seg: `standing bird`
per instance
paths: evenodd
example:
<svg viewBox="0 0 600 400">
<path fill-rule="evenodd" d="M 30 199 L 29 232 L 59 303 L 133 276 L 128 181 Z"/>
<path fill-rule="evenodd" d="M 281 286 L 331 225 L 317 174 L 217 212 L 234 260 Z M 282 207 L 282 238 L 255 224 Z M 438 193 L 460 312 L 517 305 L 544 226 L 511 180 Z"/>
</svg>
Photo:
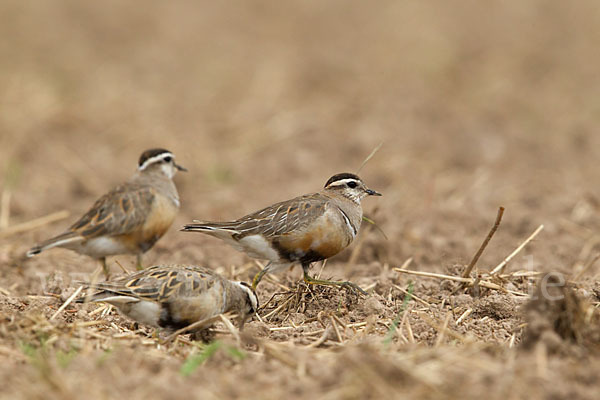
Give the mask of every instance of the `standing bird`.
<svg viewBox="0 0 600 400">
<path fill-rule="evenodd" d="M 269 264 L 254 277 L 252 288 L 255 289 L 265 273 L 281 270 L 296 262 L 301 262 L 304 274 L 304 281 L 310 284 L 333 285 L 354 289 L 366 293 L 356 285 L 346 281 L 332 281 L 316 279 L 308 275 L 309 266 L 313 262 L 323 260 L 333 256 L 348 246 L 357 234 L 361 225 L 363 213 L 360 200 L 369 195 L 381 196 L 381 194 L 368 188 L 357 175 L 349 173 L 341 173 L 331 177 L 320 192 L 301 196 L 275 204 L 231 222 L 201 222 L 186 225 L 182 231 L 201 232 L 222 239 L 236 249 L 256 258 L 269 260 Z"/>
<path fill-rule="evenodd" d="M 27 256 L 31 257 L 47 249 L 55 247 L 67 248 L 100 260 L 106 277 L 110 276 L 106 261 L 107 256 L 123 254 L 137 254 L 137 268 L 142 269 L 141 256 L 153 246 L 164 234 L 174 221 L 180 205 L 179 196 L 173 180 L 177 170 L 188 171 L 183 167 L 177 164 L 172 153 L 164 149 L 152 149 L 144 152 L 140 157 L 136 174 L 126 182 L 118 186 L 98 199 L 89 211 L 76 222 L 66 231 L 33 247 L 27 252 Z"/>
<path fill-rule="evenodd" d="M 258 308 L 258 299 L 254 291 L 244 282 L 231 281 L 209 269 L 197 266 L 185 265 L 169 265 L 165 266 L 155 266 L 115 280 L 86 285 L 90 288 L 98 291 L 77 301 L 105 302 L 113 305 L 123 314 L 129 318 L 146 325 L 171 330 L 181 329 L 195 322 L 231 311 L 238 313 L 238 324 L 241 331 L 247 318 L 253 315 Z"/>
</svg>

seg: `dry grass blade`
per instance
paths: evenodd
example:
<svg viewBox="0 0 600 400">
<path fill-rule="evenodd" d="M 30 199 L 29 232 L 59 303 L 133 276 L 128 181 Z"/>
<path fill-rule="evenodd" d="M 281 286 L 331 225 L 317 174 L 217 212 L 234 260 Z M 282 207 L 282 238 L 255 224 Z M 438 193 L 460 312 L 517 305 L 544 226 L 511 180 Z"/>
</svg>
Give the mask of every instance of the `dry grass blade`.
<svg viewBox="0 0 600 400">
<path fill-rule="evenodd" d="M 586 241 L 581 250 L 579 255 L 578 260 L 584 260 L 588 259 L 592 252 L 600 243 L 600 235 L 594 235 L 588 239 L 586 234 L 586 237 L 585 235 Z"/>
<path fill-rule="evenodd" d="M 298 369 L 298 363 L 291 357 L 283 352 L 279 350 L 278 346 L 273 344 L 263 343 L 263 350 L 265 354 L 273 358 L 294 369 Z"/>
<path fill-rule="evenodd" d="M 344 328 L 345 332 L 348 328 L 348 325 L 342 321 L 339 317 L 334 314 L 332 316 L 339 325 Z"/>
<path fill-rule="evenodd" d="M 431 305 L 431 304 L 417 296 L 411 293 L 410 295 L 412 298 L 413 299 L 422 304 L 428 307 L 432 306 Z M 406 295 L 409 295 L 409 292 L 406 290 L 395 284 L 392 284 L 392 288 L 393 287 L 401 292 Z"/>
<path fill-rule="evenodd" d="M 221 320 L 225 325 L 227 329 L 232 335 L 235 339 L 239 347 L 241 344 L 241 339 L 239 334 L 239 330 L 235 328 L 235 327 L 229 318 L 222 314 L 218 314 Z"/>
<path fill-rule="evenodd" d="M 294 330 L 298 328 L 294 326 L 283 326 L 281 327 L 269 327 L 269 331 L 273 332 L 275 331 L 279 331 Z"/>
<path fill-rule="evenodd" d="M 455 323 L 456 325 L 460 325 L 464 320 L 465 319 L 473 312 L 473 309 L 469 308 L 457 319 Z"/>
<path fill-rule="evenodd" d="M 469 285 L 473 285 L 475 283 L 475 279 L 471 278 L 466 278 L 442 274 L 418 271 L 414 271 L 398 268 L 393 269 L 398 272 L 420 276 L 442 279 L 450 280 L 465 283 Z M 478 285 L 482 287 L 490 289 L 503 291 L 518 296 L 529 296 L 526 294 L 511 290 L 506 289 L 501 286 L 491 282 L 485 281 L 478 281 Z"/>
<path fill-rule="evenodd" d="M 521 277 L 527 277 L 531 278 L 538 277 L 543 274 L 543 272 L 537 271 L 530 271 L 524 270 L 526 271 L 521 270 L 523 271 L 515 271 L 508 274 L 503 274 L 498 276 L 501 278 L 506 279 Z"/>
<path fill-rule="evenodd" d="M 365 159 L 360 166 L 357 171 L 357 175 L 361 170 L 380 149 L 383 145 L 383 142 L 380 142 L 380 143 Z"/>
<path fill-rule="evenodd" d="M 323 271 L 325 267 L 327 264 L 327 259 L 326 259 L 322 261 L 321 266 L 321 267 L 318 274 L 317 275 L 317 279 L 320 279 Z"/>
<path fill-rule="evenodd" d="M 336 337 L 339 343 L 342 343 L 343 341 L 342 337 L 338 328 L 336 322 L 332 316 L 329 317 L 331 325 L 333 328 L 336 335 Z"/>
<path fill-rule="evenodd" d="M 398 329 L 396 329 L 396 333 L 404 343 L 408 343 L 409 341 L 407 337 L 404 334 L 403 329 L 404 331 L 404 326 L 406 323 L 406 317 L 408 314 L 408 312 L 406 312 L 402 314 L 402 319 L 398 325 Z"/>
<path fill-rule="evenodd" d="M 66 218 L 69 216 L 69 212 L 65 210 L 58 212 L 26 222 L 12 226 L 0 231 L 0 238 L 7 237 L 11 235 L 28 231 L 36 229 L 40 227 Z"/>
<path fill-rule="evenodd" d="M 381 233 L 385 240 L 388 240 L 388 238 L 384 231 L 380 228 L 376 222 L 367 217 L 363 215 L 362 220 L 370 224 L 378 231 Z"/>
<path fill-rule="evenodd" d="M 475 279 L 471 278 L 466 278 L 448 275 L 429 272 L 408 270 L 403 268 L 394 268 L 395 271 L 408 274 L 420 276 L 436 278 L 441 279 L 446 279 L 460 282 L 469 283 L 473 283 Z"/>
<path fill-rule="evenodd" d="M 494 224 L 475 255 L 468 266 L 465 270 L 462 275 L 464 278 L 469 277 L 474 267 L 478 261 L 486 247 L 498 228 L 501 222 L 504 211 L 504 207 L 499 207 L 496 219 Z"/>
<path fill-rule="evenodd" d="M 287 292 L 285 293 L 277 292 L 272 294 L 268 301 L 261 305 L 260 306 L 257 311 L 261 311 L 267 308 L 275 298 L 277 296 L 284 295 L 282 294 L 287 294 Z M 260 317 L 258 313 L 257 312 L 257 317 Z"/>
<path fill-rule="evenodd" d="M 411 311 L 411 307 L 409 306 L 402 316 L 402 320 L 401 320 L 397 330 L 396 329 L 396 333 L 405 341 L 405 343 L 409 342 L 414 343 L 414 339 L 411 326 L 410 327 L 410 322 L 407 317 Z M 403 329 L 405 325 L 408 333 L 410 338 L 406 338 L 403 333 Z"/>
<path fill-rule="evenodd" d="M 305 347 L 309 348 L 317 347 L 319 346 L 326 342 L 330 333 L 332 328 L 331 325 L 328 325 L 323 332 L 322 336 L 318 339 Z"/>
<path fill-rule="evenodd" d="M 120 267 L 124 274 L 128 274 L 131 272 L 127 271 L 127 269 L 117 260 L 115 260 L 116 264 Z"/>
<path fill-rule="evenodd" d="M 516 333 L 513 333 L 511 336 L 509 343 L 509 348 L 513 348 L 515 343 L 516 335 Z"/>
<path fill-rule="evenodd" d="M 572 280 L 576 282 L 597 262 L 600 258 L 600 254 L 598 254 L 592 258 L 573 278 Z"/>
<path fill-rule="evenodd" d="M 163 340 L 161 344 L 165 344 L 169 343 L 179 335 L 185 333 L 189 332 L 193 330 L 199 330 L 207 327 L 220 320 L 221 320 L 221 314 L 201 320 L 187 326 L 176 331 L 170 335 L 164 340 Z M 225 315 L 231 316 L 231 314 L 227 314 Z"/>
<path fill-rule="evenodd" d="M 50 320 L 54 320 L 76 297 L 80 294 L 84 287 L 85 286 L 79 286 L 77 290 L 71 295 L 55 313 L 51 316 Z"/>
<path fill-rule="evenodd" d="M 73 326 L 79 328 L 93 326 L 101 325 L 105 324 L 105 321 L 99 321 L 95 320 L 93 321 L 85 321 L 75 322 L 74 321 Z"/>
<path fill-rule="evenodd" d="M 451 314 L 449 311 L 446 315 L 444 322 L 442 326 L 435 344 L 435 347 L 439 347 L 442 343 L 444 338 L 445 333 L 448 329 L 448 325 L 450 318 Z"/>
<path fill-rule="evenodd" d="M 240 277 L 247 273 L 247 272 L 253 268 L 254 268 L 255 264 L 253 262 L 249 262 L 245 264 L 241 267 L 242 268 L 236 270 L 234 274 L 232 274 L 232 278 Z M 255 261 L 257 260 L 252 260 Z"/>
<path fill-rule="evenodd" d="M 400 268 L 402 269 L 406 269 L 410 265 L 413 260 L 413 257 L 408 257 L 401 266 Z"/>
<path fill-rule="evenodd" d="M 277 314 L 282 311 L 285 306 L 293 300 L 296 295 L 295 293 L 290 295 L 289 295 L 287 299 L 280 305 L 275 309 L 262 318 L 267 319 Z"/>
<path fill-rule="evenodd" d="M 440 325 L 424 313 L 417 313 L 418 316 L 426 323 L 430 326 L 435 329 L 441 334 L 443 333 L 447 335 L 464 343 L 468 341 L 466 337 L 458 333 L 447 327 L 447 325 Z"/>
<path fill-rule="evenodd" d="M 101 313 L 110 305 L 106 304 L 101 304 L 99 307 L 89 313 L 88 312 L 88 316 L 92 316 L 97 314 L 100 313 Z"/>
<path fill-rule="evenodd" d="M 100 315 L 101 317 L 102 318 L 106 318 L 111 312 L 114 308 L 114 306 L 110 304 L 107 304 L 107 308 L 106 306 L 102 311 Z"/>
<path fill-rule="evenodd" d="M 503 270 L 510 261 L 529 243 L 544 229 L 544 225 L 540 225 L 534 232 L 532 235 L 531 235 L 508 256 L 496 267 L 489 274 L 493 276 L 495 275 L 503 271 Z"/>
</svg>

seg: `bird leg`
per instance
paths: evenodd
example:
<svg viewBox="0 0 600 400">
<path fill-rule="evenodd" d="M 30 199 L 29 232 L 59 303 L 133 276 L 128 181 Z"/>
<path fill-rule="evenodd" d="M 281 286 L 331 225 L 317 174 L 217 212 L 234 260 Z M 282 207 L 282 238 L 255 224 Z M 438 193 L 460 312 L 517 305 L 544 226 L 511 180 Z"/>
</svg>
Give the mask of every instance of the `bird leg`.
<svg viewBox="0 0 600 400">
<path fill-rule="evenodd" d="M 266 273 L 268 272 L 268 269 L 271 264 L 271 262 L 269 262 L 263 269 L 256 274 L 253 280 L 252 285 L 252 289 L 255 290 L 258 284 Z"/>
<path fill-rule="evenodd" d="M 305 265 L 302 265 L 304 273 L 304 281 L 308 284 L 316 285 L 335 286 L 341 287 L 347 290 L 357 292 L 366 296 L 368 293 L 366 292 L 357 285 L 351 282 L 347 281 L 333 281 L 317 279 L 309 276 L 308 271 L 310 263 Z"/>
<path fill-rule="evenodd" d="M 144 269 L 142 263 L 142 254 L 137 254 L 136 261 L 137 259 L 136 268 L 138 270 L 142 270 Z"/>
<path fill-rule="evenodd" d="M 110 272 L 106 261 L 106 257 L 101 257 L 99 260 L 103 269 L 104 275 L 105 275 L 105 279 L 108 280 L 110 276 Z"/>
</svg>

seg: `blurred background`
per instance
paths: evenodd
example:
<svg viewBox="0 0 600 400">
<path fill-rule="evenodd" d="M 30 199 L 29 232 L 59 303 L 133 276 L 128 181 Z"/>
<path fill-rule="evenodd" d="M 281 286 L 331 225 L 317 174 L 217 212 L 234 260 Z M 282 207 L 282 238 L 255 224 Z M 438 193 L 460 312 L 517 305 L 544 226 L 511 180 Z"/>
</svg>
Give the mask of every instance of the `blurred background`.
<svg viewBox="0 0 600 400">
<path fill-rule="evenodd" d="M 389 240 L 371 234 L 372 250 L 363 257 L 397 264 L 412 255 L 420 266 L 467 262 L 493 222 L 498 205 L 507 207 L 498 253 L 488 255 L 496 260 L 543 222 L 549 247 L 536 258 L 538 264 L 566 267 L 578 256 L 580 236 L 598 227 L 598 133 L 600 69 L 600 8 L 596 1 L 531 0 L 514 2 L 448 1 L 291 1 L 213 2 L 205 1 L 83 2 L 75 0 L 61 2 L 2 0 L 0 8 L 0 188 L 11 191 L 10 225 L 62 210 L 70 210 L 71 218 L 22 236 L 21 252 L 37 240 L 59 232 L 88 208 L 97 197 L 134 174 L 139 153 L 150 147 L 167 147 L 190 172 L 175 178 L 183 201 L 176 227 L 192 219 L 230 219 L 291 196 L 318 190 L 333 173 L 357 170 L 367 155 L 382 141 L 384 146 L 359 174 L 385 197 L 365 200 L 365 209 L 387 233 Z M 173 227 L 150 261 L 181 243 L 206 244 L 207 253 L 191 255 L 208 259 L 213 246 L 236 262 L 245 258 L 208 238 L 178 234 Z M 90 261 L 70 253 L 71 259 Z"/>
</svg>

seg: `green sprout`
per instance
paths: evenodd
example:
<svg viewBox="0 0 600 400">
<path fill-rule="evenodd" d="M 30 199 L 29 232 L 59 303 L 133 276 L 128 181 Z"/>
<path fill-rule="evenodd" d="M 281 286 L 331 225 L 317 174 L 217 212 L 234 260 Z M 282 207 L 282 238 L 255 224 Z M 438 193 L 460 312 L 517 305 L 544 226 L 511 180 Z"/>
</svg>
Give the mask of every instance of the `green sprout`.
<svg viewBox="0 0 600 400">
<path fill-rule="evenodd" d="M 403 300 L 403 302 L 397 315 L 390 326 L 387 334 L 384 340 L 384 345 L 389 345 L 397 330 L 400 321 L 403 314 L 407 307 L 410 300 L 411 300 L 414 287 L 411 281 L 409 281 L 407 289 L 407 293 Z"/>
<path fill-rule="evenodd" d="M 182 366 L 180 370 L 180 374 L 184 376 L 188 376 L 192 374 L 196 369 L 206 361 L 212 357 L 219 349 L 222 345 L 222 342 L 218 340 L 204 346 L 202 350 L 198 353 L 193 354 L 188 357 Z"/>
</svg>

